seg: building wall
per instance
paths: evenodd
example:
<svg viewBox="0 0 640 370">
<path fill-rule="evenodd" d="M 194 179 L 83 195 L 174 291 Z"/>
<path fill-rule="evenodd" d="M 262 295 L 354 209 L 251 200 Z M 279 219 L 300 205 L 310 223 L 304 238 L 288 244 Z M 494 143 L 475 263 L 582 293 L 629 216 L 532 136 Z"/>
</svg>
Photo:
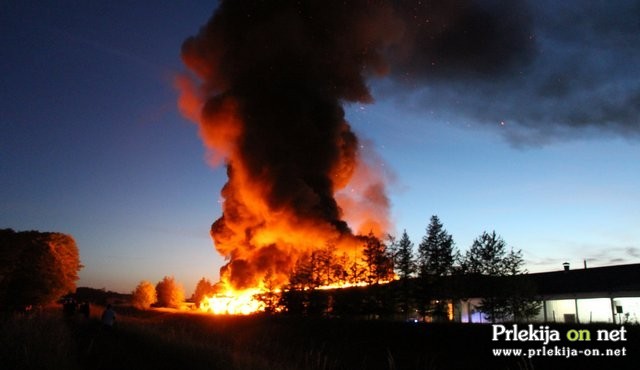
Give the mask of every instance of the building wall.
<svg viewBox="0 0 640 370">
<path fill-rule="evenodd" d="M 471 298 L 466 300 L 460 300 L 456 306 L 459 308 L 460 314 L 457 318 L 459 317 L 460 322 L 465 323 L 489 323 L 484 314 L 478 311 L 477 308 L 481 305 L 482 299 L 480 298 Z"/>
<path fill-rule="evenodd" d="M 571 322 L 571 316 L 573 315 L 574 322 L 585 323 L 614 323 L 618 324 L 629 323 L 638 323 L 640 318 L 640 297 L 623 297 L 619 298 L 585 298 L 554 300 L 547 300 L 545 305 L 547 310 L 547 322 L 558 322 L 560 323 Z"/>
<path fill-rule="evenodd" d="M 545 307 L 546 309 L 546 322 L 553 323 L 611 323 L 622 324 L 626 323 L 635 324 L 640 323 L 640 297 L 624 297 L 620 298 L 588 298 L 566 299 L 551 299 L 545 300 L 544 308 L 534 317 L 529 320 L 533 322 L 545 322 Z M 464 323 L 489 323 L 485 315 L 478 310 L 483 298 L 472 298 L 458 301 L 455 305 L 455 320 Z"/>
<path fill-rule="evenodd" d="M 621 324 L 625 323 L 640 324 L 640 297 L 627 297 L 623 298 L 614 298 L 614 306 L 616 311 L 615 318 L 615 322 Z"/>
<path fill-rule="evenodd" d="M 611 299 L 607 298 L 593 298 L 591 299 L 578 299 L 577 301 L 579 317 L 578 318 L 580 323 L 587 323 L 598 322 L 613 323 L 611 303 Z"/>
<path fill-rule="evenodd" d="M 564 299 L 562 300 L 549 300 L 545 301 L 546 315 L 546 321 L 549 322 L 565 323 L 568 322 L 575 322 L 576 310 L 575 299 Z M 570 320 L 572 316 L 575 320 Z"/>
</svg>

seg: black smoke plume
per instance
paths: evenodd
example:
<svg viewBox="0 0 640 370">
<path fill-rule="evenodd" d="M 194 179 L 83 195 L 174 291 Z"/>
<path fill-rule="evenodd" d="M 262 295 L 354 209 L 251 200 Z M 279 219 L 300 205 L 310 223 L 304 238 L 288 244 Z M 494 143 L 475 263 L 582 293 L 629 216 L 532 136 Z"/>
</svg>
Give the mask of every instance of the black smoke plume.
<svg viewBox="0 0 640 370">
<path fill-rule="evenodd" d="M 184 94 L 182 104 L 191 107 L 190 115 L 200 122 L 204 142 L 224 157 L 228 167 L 229 181 L 222 191 L 225 200 L 223 214 L 211 227 L 217 250 L 231 259 L 223 271 L 236 287 L 249 287 L 273 265 L 279 270 L 289 268 L 293 261 L 291 248 L 273 243 L 265 244 L 257 241 L 262 230 L 278 223 L 264 213 L 290 218 L 294 229 L 311 226 L 333 230 L 338 235 L 352 234 L 335 199 L 335 193 L 348 184 L 359 162 L 358 140 L 345 119 L 342 105 L 346 102 L 373 102 L 367 83 L 369 77 L 390 76 L 408 86 L 424 80 L 440 80 L 455 76 L 474 78 L 496 77 L 515 64 L 526 62 L 534 46 L 530 36 L 530 22 L 526 7 L 519 1 L 357 1 L 230 0 L 222 2 L 210 20 L 197 35 L 186 40 L 182 48 L 183 61 L 200 80 L 199 86 Z M 197 96 L 198 103 L 188 102 L 190 96 Z"/>
</svg>

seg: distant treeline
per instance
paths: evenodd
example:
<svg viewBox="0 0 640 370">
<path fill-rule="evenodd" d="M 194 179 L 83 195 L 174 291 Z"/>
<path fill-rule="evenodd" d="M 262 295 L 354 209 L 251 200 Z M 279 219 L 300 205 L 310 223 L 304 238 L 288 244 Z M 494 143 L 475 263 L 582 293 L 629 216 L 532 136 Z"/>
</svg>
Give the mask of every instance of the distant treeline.
<svg viewBox="0 0 640 370">
<path fill-rule="evenodd" d="M 267 313 L 280 313 L 308 316 L 350 316 L 423 318 L 428 317 L 440 321 L 449 320 L 452 316 L 452 304 L 455 299 L 483 298 L 481 306 L 476 308 L 490 320 L 518 320 L 533 316 L 539 311 L 540 304 L 534 300 L 535 288 L 528 281 L 521 251 L 508 247 L 506 243 L 495 231 L 481 233 L 464 253 L 460 252 L 438 217 L 433 215 L 426 229 L 426 233 L 416 249 L 405 230 L 399 239 L 392 236 L 382 240 L 370 234 L 361 238 L 363 246 L 362 260 L 349 263 L 330 245 L 319 248 L 300 258 L 289 275 L 289 283 L 283 287 L 274 286 L 269 272 L 264 278 L 265 291 L 256 297 L 264 303 Z M 197 284 L 192 300 L 198 305 L 202 298 L 216 294 L 216 286 L 203 277 Z M 366 282 L 367 286 L 336 289 L 324 289 L 329 285 Z M 135 295 L 144 296 L 140 286 Z"/>
<path fill-rule="evenodd" d="M 434 214 L 416 251 L 405 230 L 399 240 L 389 235 L 386 241 L 368 242 L 365 251 L 365 263 L 371 273 L 370 286 L 333 290 L 322 290 L 312 289 L 322 285 L 328 270 L 322 251 L 296 266 L 291 275 L 290 283 L 275 300 L 271 291 L 261 297 L 267 306 L 267 311 L 277 311 L 282 310 L 286 313 L 308 315 L 360 315 L 378 317 L 382 316 L 429 317 L 441 321 L 452 319 L 453 299 L 476 298 L 463 286 L 482 282 L 483 300 L 479 309 L 489 320 L 519 320 L 535 315 L 541 306 L 532 298 L 535 294 L 534 287 L 528 284 L 521 251 L 508 248 L 506 243 L 495 231 L 483 233 L 475 239 L 469 249 L 463 254 L 456 248 L 453 238 L 445 229 L 438 217 Z M 392 268 L 398 279 L 388 284 L 380 284 L 376 271 L 385 271 Z M 504 279 L 517 275 L 525 277 L 516 279 Z M 373 243 L 377 248 L 368 248 Z"/>
<path fill-rule="evenodd" d="M 87 287 L 78 287 L 75 292 L 75 294 L 69 295 L 79 302 L 89 302 L 102 305 L 113 304 L 129 303 L 131 299 L 131 295 L 111 291 L 104 289 L 98 289 Z"/>
</svg>

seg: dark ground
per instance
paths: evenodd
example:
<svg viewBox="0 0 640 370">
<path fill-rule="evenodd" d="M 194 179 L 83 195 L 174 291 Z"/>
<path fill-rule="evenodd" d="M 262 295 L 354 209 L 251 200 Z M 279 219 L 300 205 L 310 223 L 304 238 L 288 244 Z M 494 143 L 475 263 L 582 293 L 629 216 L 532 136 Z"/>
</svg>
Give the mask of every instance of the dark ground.
<svg viewBox="0 0 640 370">
<path fill-rule="evenodd" d="M 18 316 L 5 316 L 0 323 L 0 358 L 3 369 L 208 369 L 458 369 L 637 369 L 640 356 L 640 327 L 629 325 L 626 342 L 552 342 L 546 348 L 556 346 L 579 350 L 586 348 L 626 348 L 627 357 L 533 357 L 494 357 L 492 350 L 498 348 L 519 347 L 512 342 L 491 341 L 492 329 L 489 325 L 404 323 L 400 322 L 336 319 L 319 319 L 280 317 L 219 317 L 161 312 L 130 312 L 125 315 L 120 311 L 118 326 L 111 330 L 103 330 L 97 318 L 98 311 L 88 320 L 82 317 L 64 318 L 60 312 L 47 312 L 30 317 Z M 619 326 L 583 326 L 575 328 L 594 331 L 599 328 L 619 329 Z M 519 342 L 521 348 L 541 348 L 541 342 Z M 571 326 L 549 325 L 564 335 Z"/>
</svg>

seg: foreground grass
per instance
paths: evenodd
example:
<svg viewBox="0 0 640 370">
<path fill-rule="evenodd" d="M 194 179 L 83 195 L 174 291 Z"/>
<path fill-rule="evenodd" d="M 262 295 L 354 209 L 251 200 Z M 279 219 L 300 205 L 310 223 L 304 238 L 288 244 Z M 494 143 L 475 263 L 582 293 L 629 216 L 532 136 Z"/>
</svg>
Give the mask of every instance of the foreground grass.
<svg viewBox="0 0 640 370">
<path fill-rule="evenodd" d="M 640 351 L 640 327 L 629 327 L 626 358 L 582 358 L 570 359 L 549 357 L 527 358 L 499 358 L 492 355 L 492 348 L 505 347 L 505 343 L 491 342 L 491 326 L 455 324 L 430 325 L 397 322 L 256 316 L 250 317 L 220 317 L 152 311 L 142 312 L 119 310 L 118 327 L 109 331 L 101 328 L 97 319 L 100 310 L 94 307 L 92 320 L 77 318 L 65 321 L 59 311 L 47 312 L 30 316 L 5 316 L 0 322 L 0 368 L 5 369 L 190 369 L 215 369 L 260 370 L 281 369 L 340 370 L 371 369 L 509 369 L 598 368 L 635 369 Z M 580 348 L 586 344 L 561 342 L 557 344 Z M 520 343 L 521 348 L 533 346 Z"/>
<path fill-rule="evenodd" d="M 260 316 L 246 317 L 221 317 L 155 313 L 140 320 L 141 326 L 131 324 L 131 329 L 157 339 L 169 348 L 185 347 L 202 349 L 199 359 L 215 358 L 206 368 L 241 369 L 289 369 L 334 370 L 369 369 L 391 370 L 400 369 L 586 369 L 596 368 L 637 369 L 640 352 L 640 326 L 628 327 L 627 342 L 570 342 L 565 339 L 547 345 L 574 349 L 597 348 L 603 349 L 627 347 L 627 357 L 589 357 L 581 356 L 574 358 L 540 356 L 529 359 L 525 357 L 495 357 L 492 350 L 496 348 L 542 348 L 541 342 L 492 342 L 492 325 L 444 324 L 420 324 L 397 322 L 337 319 L 320 319 Z M 574 326 L 554 324 L 553 328 L 564 334 L 572 328 L 596 330 L 601 328 L 620 329 L 615 325 Z"/>
<path fill-rule="evenodd" d="M 7 369 L 77 369 L 77 359 L 76 346 L 72 331 L 61 318 L 59 314 L 47 311 L 30 315 L 16 314 L 5 314 L 0 317 L 0 368 Z"/>
</svg>

